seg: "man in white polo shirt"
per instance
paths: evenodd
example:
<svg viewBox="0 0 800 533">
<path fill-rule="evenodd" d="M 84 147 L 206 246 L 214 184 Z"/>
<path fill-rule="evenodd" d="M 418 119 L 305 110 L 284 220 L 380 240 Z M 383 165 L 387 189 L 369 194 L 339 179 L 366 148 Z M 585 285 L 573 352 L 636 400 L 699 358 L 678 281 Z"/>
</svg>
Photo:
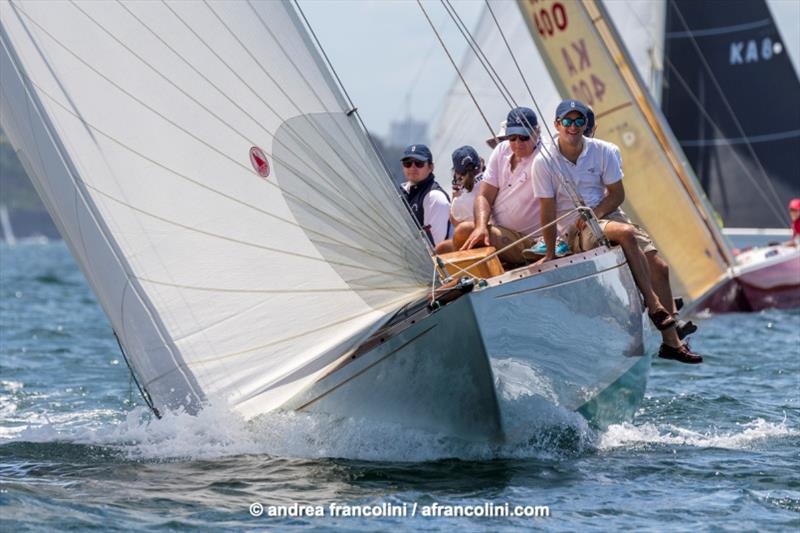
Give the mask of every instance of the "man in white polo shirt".
<svg viewBox="0 0 800 533">
<path fill-rule="evenodd" d="M 417 144 L 406 147 L 401 160 L 405 177 L 407 181 L 401 185 L 412 214 L 426 234 L 431 244 L 435 246 L 447 238 L 450 230 L 449 214 L 450 204 L 449 197 L 435 180 L 432 155 L 428 147 L 422 144 Z"/>
<path fill-rule="evenodd" d="M 593 209 L 606 238 L 622 247 L 637 285 L 643 296 L 652 321 L 662 333 L 663 342 L 659 353 L 660 357 L 687 363 L 701 363 L 703 358 L 691 352 L 688 345 L 682 343 L 675 328 L 677 322 L 660 300 L 653 288 L 646 254 L 655 253 L 656 249 L 645 232 L 634 225 L 619 208 L 625 197 L 622 179 L 621 157 L 618 147 L 611 143 L 583 136 L 587 126 L 589 109 L 579 100 L 567 100 L 558 105 L 555 126 L 558 134 L 548 157 L 540 155 L 534 160 L 532 172 L 535 195 L 541 202 L 541 219 L 547 251 L 543 262 L 555 258 L 556 227 L 548 226 L 558 215 L 571 211 L 574 206 L 562 183 L 562 177 L 569 179 L 588 207 Z M 573 252 L 585 251 L 598 245 L 597 239 L 577 212 L 573 219 L 565 221 L 565 228 L 574 222 L 574 228 L 566 238 Z"/>
<path fill-rule="evenodd" d="M 507 117 L 505 137 L 494 149 L 489 159 L 474 205 L 474 221 L 460 223 L 456 229 L 454 237 L 455 248 L 464 250 L 476 247 L 493 246 L 499 250 L 522 238 L 520 243 L 498 255 L 504 263 L 514 266 L 526 263 L 522 251 L 533 245 L 534 239 L 527 236 L 539 229 L 540 211 L 539 203 L 534 196 L 530 179 L 531 163 L 540 146 L 538 121 L 535 113 L 530 108 L 518 107 L 510 111 Z"/>
</svg>

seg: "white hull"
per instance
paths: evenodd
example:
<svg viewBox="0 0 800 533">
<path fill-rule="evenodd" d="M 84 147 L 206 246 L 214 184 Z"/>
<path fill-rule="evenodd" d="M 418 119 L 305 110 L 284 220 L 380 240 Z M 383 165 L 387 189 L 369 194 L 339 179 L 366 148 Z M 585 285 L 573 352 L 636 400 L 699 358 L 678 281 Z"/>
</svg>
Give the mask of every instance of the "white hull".
<svg viewBox="0 0 800 533">
<path fill-rule="evenodd" d="M 479 288 L 432 313 L 423 308 L 373 339 L 375 345 L 362 350 L 287 404 L 284 408 L 394 423 L 474 440 L 501 441 L 503 433 L 503 397 L 512 394 L 581 413 L 598 425 L 630 419 L 642 398 L 654 345 L 654 334 L 643 313 L 641 299 L 620 249 L 600 249 L 588 253 L 564 258 L 542 267 L 527 267 L 490 280 L 488 286 Z"/>
</svg>

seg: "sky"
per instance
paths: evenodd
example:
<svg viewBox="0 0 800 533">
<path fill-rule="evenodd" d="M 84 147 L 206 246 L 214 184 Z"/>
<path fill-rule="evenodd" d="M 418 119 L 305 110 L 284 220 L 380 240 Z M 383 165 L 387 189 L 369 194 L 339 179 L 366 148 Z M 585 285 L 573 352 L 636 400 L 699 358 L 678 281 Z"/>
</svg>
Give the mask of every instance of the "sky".
<svg viewBox="0 0 800 533">
<path fill-rule="evenodd" d="M 437 112 L 441 108 L 444 96 L 456 78 L 456 72 L 415 0 L 299 0 L 301 6 L 336 71 L 369 130 L 383 137 L 388 134 L 390 121 L 405 118 L 408 113 L 415 119 L 433 123 Z M 468 46 L 439 1 L 426 0 L 423 5 L 443 38 L 457 64 Z M 470 30 L 475 28 L 484 0 L 451 0 L 452 5 Z"/>
</svg>

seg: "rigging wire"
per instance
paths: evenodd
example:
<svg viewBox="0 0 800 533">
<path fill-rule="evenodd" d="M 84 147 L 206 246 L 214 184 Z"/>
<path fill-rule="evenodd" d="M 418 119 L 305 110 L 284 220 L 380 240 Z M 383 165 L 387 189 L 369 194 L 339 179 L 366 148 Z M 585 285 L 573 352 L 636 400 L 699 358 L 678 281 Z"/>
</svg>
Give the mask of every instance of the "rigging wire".
<svg viewBox="0 0 800 533">
<path fill-rule="evenodd" d="M 780 198 L 767 174 L 766 170 L 751 144 L 739 120 L 709 64 L 686 21 L 680 9 L 675 2 L 667 1 L 674 9 L 686 31 L 687 35 L 703 66 L 719 95 L 729 115 L 743 139 L 748 151 L 758 167 L 773 197 L 771 200 L 764 196 L 761 184 L 747 172 L 743 162 L 735 149 L 731 149 L 741 166 L 744 174 L 748 177 L 776 215 L 788 225 L 789 221 L 786 214 L 782 209 Z M 693 99 L 715 129 L 721 131 L 717 124 L 713 121 L 705 110 L 697 100 L 693 92 L 687 88 Z M 667 58 L 670 68 L 683 80 L 672 62 Z"/>
<path fill-rule="evenodd" d="M 511 92 L 505 85 L 491 63 L 486 56 L 474 37 L 468 29 L 463 21 L 449 0 L 441 0 L 443 5 L 470 48 L 475 54 L 479 62 L 499 91 L 509 108 L 518 107 Z M 490 134 L 495 135 L 491 130 Z"/>
<path fill-rule="evenodd" d="M 507 50 L 540 117 L 545 126 L 545 130 L 552 141 L 555 154 L 550 154 L 548 149 L 545 145 L 540 153 L 552 172 L 561 178 L 561 181 L 575 206 L 586 206 L 585 202 L 575 187 L 574 183 L 568 176 L 570 175 L 569 168 L 557 145 L 557 136 L 553 135 L 540 106 L 532 91 L 500 24 L 491 7 L 489 0 L 483 0 L 502 38 Z M 604 238 L 595 222 L 591 222 L 592 229 L 599 241 L 603 242 Z M 557 170 L 554 171 L 554 165 Z"/>
<path fill-rule="evenodd" d="M 417 0 L 417 4 L 423 13 L 430 26 L 440 43 L 450 62 L 456 71 L 464 86 L 479 112 L 483 120 L 490 132 L 494 135 L 492 127 L 487 119 L 470 88 L 453 58 L 443 41 L 441 36 L 433 24 L 433 23 L 423 5 L 421 0 Z"/>
<path fill-rule="evenodd" d="M 369 134 L 368 130 L 350 96 L 329 59 L 316 34 L 299 4 L 298 0 L 293 0 L 297 10 L 300 14 L 325 61 L 328 67 L 338 83 L 341 90 L 351 109 L 372 147 L 374 152 L 378 157 L 384 168 L 385 176 L 391 179 L 391 173 L 388 165 Z M 435 253 L 427 239 L 425 230 L 416 218 L 412 213 L 411 207 L 402 191 L 399 191 L 397 187 L 394 187 L 396 194 L 407 209 L 408 216 L 418 229 L 418 235 L 420 240 L 429 254 Z"/>
<path fill-rule="evenodd" d="M 557 176 L 573 203 L 576 207 L 585 206 L 585 202 L 569 177 L 568 163 L 557 148 L 557 139 L 552 144 L 555 154 L 549 152 L 550 146 L 545 145 L 539 137 L 535 150 L 538 148 L 543 160 L 553 174 Z M 461 18 L 451 13 L 451 17 L 474 53 L 501 94 L 505 98 L 501 85 L 510 96 L 511 93 L 493 68 L 489 69 L 483 62 L 481 56 L 485 57 L 480 47 L 472 36 L 468 29 L 462 30 L 458 23 L 464 24 Z M 495 136 L 482 110 L 470 89 L 464 77 L 432 23 L 420 0 L 416 0 L 440 42 L 446 54 L 477 108 L 490 130 L 492 136 Z M 535 106 L 539 112 L 539 116 L 543 116 L 541 109 L 532 92 L 500 25 L 489 4 L 488 0 L 484 0 L 500 33 Z M 592 212 L 588 213 L 584 210 L 580 213 L 586 220 L 592 231 L 600 242 L 607 242 Z M 519 116 L 531 131 L 538 131 L 524 116 Z M 545 129 L 552 140 L 552 134 L 545 122 Z M 444 6 L 446 0 L 441 0 Z M 474 41 L 474 47 L 470 41 Z"/>
</svg>

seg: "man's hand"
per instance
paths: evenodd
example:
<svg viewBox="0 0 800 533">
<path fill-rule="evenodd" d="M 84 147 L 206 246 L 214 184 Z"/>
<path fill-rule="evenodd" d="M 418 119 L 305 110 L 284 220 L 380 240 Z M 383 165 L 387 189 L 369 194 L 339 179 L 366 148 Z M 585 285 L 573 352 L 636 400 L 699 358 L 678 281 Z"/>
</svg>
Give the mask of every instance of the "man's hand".
<svg viewBox="0 0 800 533">
<path fill-rule="evenodd" d="M 460 250 L 467 250 L 476 247 L 487 246 L 487 247 L 491 245 L 489 237 L 489 231 L 487 226 L 484 225 L 480 226 L 476 226 Z"/>
<path fill-rule="evenodd" d="M 577 220 L 575 225 L 578 231 L 582 231 L 587 227 L 587 223 L 585 219 L 581 216 Z"/>
</svg>

